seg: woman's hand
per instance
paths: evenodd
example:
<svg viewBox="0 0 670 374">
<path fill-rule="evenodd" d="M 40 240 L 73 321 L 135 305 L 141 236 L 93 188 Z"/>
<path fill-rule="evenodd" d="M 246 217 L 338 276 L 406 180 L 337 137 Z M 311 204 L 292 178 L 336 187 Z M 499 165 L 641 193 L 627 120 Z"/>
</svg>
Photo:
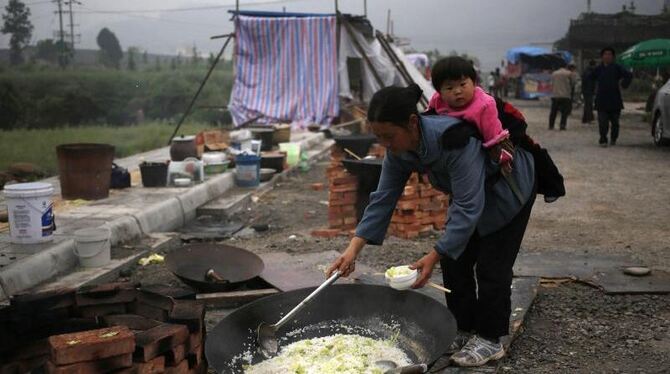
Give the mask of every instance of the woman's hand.
<svg viewBox="0 0 670 374">
<path fill-rule="evenodd" d="M 339 270 L 341 274 L 341 277 L 346 277 L 352 273 L 355 269 L 355 261 L 359 253 L 362 249 L 365 244 L 365 239 L 354 237 L 347 248 L 338 259 L 334 261 L 331 265 L 326 271 L 327 277 L 330 277 L 334 271 Z"/>
<path fill-rule="evenodd" d="M 417 279 L 411 288 L 419 288 L 424 287 L 426 283 L 430 280 L 435 264 L 440 261 L 440 256 L 434 248 L 433 250 L 414 263 L 409 266 L 410 269 L 417 269 L 419 272 Z"/>
</svg>

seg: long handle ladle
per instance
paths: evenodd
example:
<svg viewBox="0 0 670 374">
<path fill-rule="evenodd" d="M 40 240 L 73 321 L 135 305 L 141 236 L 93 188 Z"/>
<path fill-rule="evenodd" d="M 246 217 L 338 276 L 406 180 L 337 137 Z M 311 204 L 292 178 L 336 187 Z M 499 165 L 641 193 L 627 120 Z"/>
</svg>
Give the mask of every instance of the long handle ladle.
<svg viewBox="0 0 670 374">
<path fill-rule="evenodd" d="M 311 293 L 301 302 L 276 323 L 274 324 L 269 324 L 262 322 L 257 329 L 257 344 L 258 342 L 260 352 L 267 358 L 269 358 L 276 354 L 278 350 L 278 343 L 276 337 L 276 333 L 280 328 L 300 311 L 310 302 L 325 288 L 333 283 L 339 278 L 341 273 L 339 271 L 335 271 L 332 275 L 315 290 Z"/>
</svg>

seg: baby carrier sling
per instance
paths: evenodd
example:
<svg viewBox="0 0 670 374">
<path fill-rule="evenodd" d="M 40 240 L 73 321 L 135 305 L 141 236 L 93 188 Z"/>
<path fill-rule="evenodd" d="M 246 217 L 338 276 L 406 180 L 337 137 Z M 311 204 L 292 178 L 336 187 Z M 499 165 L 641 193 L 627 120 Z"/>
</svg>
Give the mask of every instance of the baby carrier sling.
<svg viewBox="0 0 670 374">
<path fill-rule="evenodd" d="M 509 131 L 510 139 L 515 147 L 519 147 L 527 151 L 533 156 L 535 167 L 537 193 L 542 194 L 546 202 L 550 203 L 565 195 L 564 179 L 547 150 L 543 148 L 526 133 L 527 124 L 521 112 L 512 105 L 496 97 L 495 99 L 498 112 L 498 116 L 503 128 Z M 482 138 L 476 127 L 468 123 L 461 123 L 447 130 L 443 135 L 443 145 L 446 149 L 461 148 L 466 145 L 470 137 Z M 487 177 L 486 183 L 492 185 L 496 183 L 502 175 L 499 171 L 496 175 Z M 436 114 L 433 109 L 423 114 Z"/>
</svg>

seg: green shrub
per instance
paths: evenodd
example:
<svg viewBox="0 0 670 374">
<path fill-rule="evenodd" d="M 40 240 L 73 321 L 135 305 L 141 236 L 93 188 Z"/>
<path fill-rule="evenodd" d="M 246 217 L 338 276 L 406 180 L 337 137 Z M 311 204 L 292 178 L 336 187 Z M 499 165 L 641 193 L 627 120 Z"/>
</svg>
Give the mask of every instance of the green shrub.
<svg viewBox="0 0 670 374">
<path fill-rule="evenodd" d="M 95 69 L 71 71 L 56 70 L 31 65 L 20 69 L 0 70 L 0 96 L 3 100 L 0 105 L 0 129 L 29 128 L 55 128 L 71 125 L 87 125 L 104 123 L 118 126 L 134 123 L 138 111 L 142 110 L 146 119 L 165 120 L 176 120 L 186 109 L 207 71 L 204 67 L 182 67 L 173 71 L 127 71 Z M 226 105 L 232 86 L 232 69 L 228 65 L 214 71 L 196 103 L 196 108 L 200 105 Z M 197 116 L 197 108 L 192 114 Z"/>
</svg>

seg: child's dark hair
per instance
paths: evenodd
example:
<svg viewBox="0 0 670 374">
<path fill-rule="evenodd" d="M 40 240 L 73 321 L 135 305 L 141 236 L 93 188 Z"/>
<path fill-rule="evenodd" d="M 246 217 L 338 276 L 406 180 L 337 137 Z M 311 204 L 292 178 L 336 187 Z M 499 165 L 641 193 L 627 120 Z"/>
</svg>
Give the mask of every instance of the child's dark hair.
<svg viewBox="0 0 670 374">
<path fill-rule="evenodd" d="M 422 91 L 417 84 L 412 84 L 407 87 L 391 86 L 383 88 L 376 92 L 370 101 L 368 111 L 368 122 L 390 122 L 401 127 L 406 128 L 411 114 L 418 114 L 417 104 L 421 97 Z"/>
<path fill-rule="evenodd" d="M 431 79 L 433 87 L 439 92 L 443 83 L 448 80 L 459 80 L 465 77 L 471 78 L 473 82 L 477 83 L 477 74 L 471 61 L 459 56 L 451 56 L 438 60 L 433 67 L 431 73 Z"/>
<path fill-rule="evenodd" d="M 613 56 L 616 56 L 616 53 L 613 47 L 612 47 L 609 46 L 602 49 L 601 48 L 600 54 L 601 58 L 604 54 L 604 53 L 608 51 L 612 53 Z"/>
</svg>

